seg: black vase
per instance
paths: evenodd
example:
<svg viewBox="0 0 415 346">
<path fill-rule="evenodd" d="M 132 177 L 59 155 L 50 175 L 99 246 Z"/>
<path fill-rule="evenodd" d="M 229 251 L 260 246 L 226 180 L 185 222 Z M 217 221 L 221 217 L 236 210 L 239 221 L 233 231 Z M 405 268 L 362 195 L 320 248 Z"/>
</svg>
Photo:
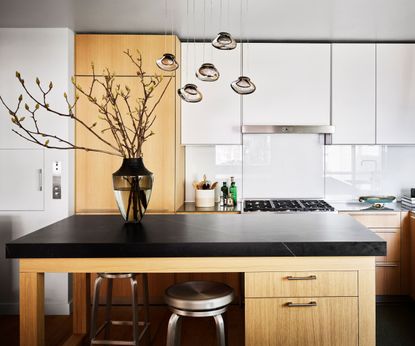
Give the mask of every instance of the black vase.
<svg viewBox="0 0 415 346">
<path fill-rule="evenodd" d="M 113 175 L 113 189 L 116 201 L 121 214 L 127 223 L 136 223 L 140 222 L 146 212 L 151 195 L 154 177 L 152 172 L 149 171 L 144 165 L 142 158 L 131 158 L 129 159 L 124 159 L 121 166 Z"/>
</svg>

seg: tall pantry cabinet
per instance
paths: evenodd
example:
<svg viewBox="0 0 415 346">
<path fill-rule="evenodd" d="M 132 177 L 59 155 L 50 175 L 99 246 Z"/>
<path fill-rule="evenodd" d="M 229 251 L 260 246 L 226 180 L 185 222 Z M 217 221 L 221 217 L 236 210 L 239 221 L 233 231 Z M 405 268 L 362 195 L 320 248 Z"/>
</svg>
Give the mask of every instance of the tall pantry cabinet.
<svg viewBox="0 0 415 346">
<path fill-rule="evenodd" d="M 118 82 L 121 86 L 128 85 L 132 91 L 131 100 L 141 95 L 142 89 L 138 82 L 136 67 L 132 63 L 123 51 L 129 50 L 133 55 L 137 55 L 137 49 L 142 54 L 143 68 L 146 76 L 163 75 L 164 79 L 157 92 L 161 92 L 168 80 L 172 79 L 165 95 L 156 109 L 157 118 L 152 128 L 155 134 L 143 145 L 143 157 L 146 167 L 153 172 L 155 181 L 149 206 L 148 213 L 173 213 L 184 201 L 184 149 L 180 145 L 180 103 L 176 95 L 176 90 L 180 82 L 180 71 L 166 72 L 159 69 L 155 62 L 164 52 L 166 46 L 175 50 L 176 57 L 180 60 L 180 43 L 176 36 L 142 35 L 99 35 L 81 34 L 76 36 L 76 81 L 84 89 L 89 87 L 92 80 L 91 62 L 94 64 L 95 72 L 98 78 L 103 78 L 102 73 L 107 67 L 116 77 Z M 76 191 L 75 204 L 77 213 L 118 213 L 112 189 L 112 174 L 121 166 L 121 158 L 98 153 L 80 151 L 76 152 Z M 77 116 L 88 124 L 92 124 L 97 121 L 98 133 L 104 125 L 98 119 L 99 114 L 92 104 L 81 97 L 76 109 Z M 109 149 L 82 127 L 76 126 L 76 145 L 105 149 Z M 103 89 L 97 88 L 95 95 L 99 101 Z M 102 135 L 108 140 L 114 142 L 108 131 Z"/>
</svg>

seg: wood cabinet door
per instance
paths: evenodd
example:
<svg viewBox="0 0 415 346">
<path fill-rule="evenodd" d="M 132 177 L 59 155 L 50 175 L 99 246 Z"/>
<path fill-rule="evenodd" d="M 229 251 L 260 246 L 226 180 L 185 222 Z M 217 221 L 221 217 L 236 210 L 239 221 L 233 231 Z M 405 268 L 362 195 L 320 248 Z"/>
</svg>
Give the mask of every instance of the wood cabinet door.
<svg viewBox="0 0 415 346">
<path fill-rule="evenodd" d="M 358 297 L 313 298 L 264 298 L 246 299 L 245 311 L 246 341 L 246 346 L 298 346 L 302 345 L 313 346 L 335 346 L 358 345 Z M 291 304 L 307 304 L 304 306 L 288 305 Z M 313 301 L 316 306 L 311 306 Z"/>
<path fill-rule="evenodd" d="M 376 295 L 397 295 L 401 294 L 401 274 L 400 267 L 399 263 L 376 263 Z"/>
<path fill-rule="evenodd" d="M 143 156 L 145 165 L 154 175 L 154 185 L 148 209 L 149 212 L 175 212 L 175 140 L 175 132 L 176 118 L 175 107 L 176 97 L 175 82 L 173 78 L 164 97 L 156 109 L 157 118 L 152 128 L 155 134 L 143 145 Z M 112 174 L 120 167 L 122 159 L 118 157 L 97 153 L 76 151 L 76 213 L 95 212 L 105 213 L 112 212 L 118 213 L 112 189 Z M 98 119 L 99 114 L 95 106 L 81 96 L 76 108 L 76 115 L 91 126 L 94 122 L 98 123 L 94 128 L 99 135 L 106 127 L 106 122 Z M 76 129 L 76 145 L 108 150 L 108 146 L 101 142 L 84 128 L 78 125 Z M 141 96 L 142 90 L 138 83 L 138 77 L 120 77 L 116 80 L 121 86 L 128 85 L 131 90 L 131 99 Z M 77 82 L 87 91 L 92 77 L 77 77 Z M 170 77 L 166 77 L 156 92 L 156 96 L 161 92 Z M 106 131 L 102 136 L 107 140 L 114 144 L 110 131 Z M 98 86 L 94 95 L 99 100 L 104 90 Z"/>
<path fill-rule="evenodd" d="M 332 44 L 332 121 L 335 128 L 335 132 L 332 137 L 332 144 L 375 144 L 375 129 L 376 125 L 375 104 L 375 62 L 376 58 L 375 53 L 375 44 Z"/>
<path fill-rule="evenodd" d="M 232 90 L 230 86 L 231 82 L 237 79 L 240 74 L 240 47 L 230 51 L 224 51 L 216 49 L 209 43 L 181 43 L 182 61 L 182 79 L 183 83 L 196 83 L 203 96 L 202 102 L 196 103 L 189 103 L 181 100 L 182 118 L 182 144 L 241 144 L 241 97 Z M 195 75 L 197 70 L 203 62 L 212 62 L 219 71 L 220 75 L 219 80 L 212 82 L 204 82 L 197 79 Z"/>
<path fill-rule="evenodd" d="M 415 111 L 415 69 L 415 44 L 377 44 L 377 144 L 415 144 L 415 119 L 414 115 Z"/>
<path fill-rule="evenodd" d="M 243 96 L 243 125 L 330 125 L 330 44 L 265 43 L 251 43 L 243 46 L 243 74 L 250 77 L 258 89 L 252 94 Z"/>
<path fill-rule="evenodd" d="M 128 49 L 131 53 L 135 54 L 137 49 L 141 52 L 143 63 L 143 70 L 146 75 L 162 74 L 165 75 L 176 75 L 175 71 L 169 72 L 163 71 L 157 67 L 156 62 L 166 51 L 173 53 L 180 59 L 179 53 L 176 48 L 178 41 L 177 36 L 151 35 L 101 34 L 77 34 L 75 40 L 76 49 L 75 54 L 76 75 L 91 75 L 91 63 L 94 63 L 96 74 L 101 75 L 104 69 L 109 68 L 111 72 L 118 76 L 132 76 L 136 75 L 136 69 L 127 56 L 123 52 Z"/>
</svg>

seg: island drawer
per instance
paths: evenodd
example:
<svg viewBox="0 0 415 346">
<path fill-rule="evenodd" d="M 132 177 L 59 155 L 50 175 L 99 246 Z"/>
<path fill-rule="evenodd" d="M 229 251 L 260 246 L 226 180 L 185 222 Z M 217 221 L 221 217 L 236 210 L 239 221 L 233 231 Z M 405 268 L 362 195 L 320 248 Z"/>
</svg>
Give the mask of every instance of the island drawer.
<svg viewBox="0 0 415 346">
<path fill-rule="evenodd" d="M 353 212 L 351 213 L 347 213 L 351 216 L 356 220 L 365 226 L 369 228 L 399 228 L 401 220 L 399 212 L 383 212 L 379 213 L 375 212 L 364 212 L 366 213 L 358 212 Z"/>
<path fill-rule="evenodd" d="M 358 280 L 356 271 L 322 271 L 302 272 L 254 272 L 245 274 L 245 297 L 303 297 L 318 296 L 322 297 L 339 296 L 358 296 Z"/>
<path fill-rule="evenodd" d="M 357 346 L 359 334 L 358 297 L 334 297 L 324 298 L 314 297 L 312 298 L 268 298 L 246 299 L 245 309 L 246 323 L 246 346 L 264 345 L 271 346 L 296 346 L 300 345 L 315 346 L 331 346 L 336 345 L 349 346 Z"/>
</svg>

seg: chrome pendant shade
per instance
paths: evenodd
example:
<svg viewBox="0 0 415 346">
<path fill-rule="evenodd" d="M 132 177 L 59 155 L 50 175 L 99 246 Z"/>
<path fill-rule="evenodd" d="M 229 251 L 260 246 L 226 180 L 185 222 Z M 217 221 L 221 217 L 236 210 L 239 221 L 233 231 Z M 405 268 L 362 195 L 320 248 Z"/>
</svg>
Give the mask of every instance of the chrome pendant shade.
<svg viewBox="0 0 415 346">
<path fill-rule="evenodd" d="M 178 62 L 177 62 L 174 54 L 168 53 L 164 53 L 162 57 L 156 61 L 157 66 L 162 70 L 167 71 L 172 71 L 176 70 L 179 66 Z"/>
<path fill-rule="evenodd" d="M 230 50 L 235 49 L 237 45 L 236 40 L 232 37 L 230 33 L 224 32 L 220 32 L 215 38 L 212 42 L 212 45 L 216 48 L 222 50 Z"/>
<path fill-rule="evenodd" d="M 245 95 L 253 93 L 256 89 L 256 88 L 255 84 L 251 81 L 249 77 L 244 76 L 240 76 L 237 80 L 233 81 L 231 84 L 232 89 L 237 93 L 241 95 Z"/>
<path fill-rule="evenodd" d="M 196 72 L 196 76 L 199 80 L 204 81 L 210 82 L 218 80 L 220 76 L 220 73 L 212 63 L 203 63 L 200 67 Z"/>
<path fill-rule="evenodd" d="M 183 100 L 186 102 L 192 103 L 196 103 L 201 101 L 203 97 L 202 93 L 200 92 L 195 84 L 192 84 L 188 83 L 183 87 L 179 89 L 178 90 L 178 94 L 181 98 Z"/>
</svg>

